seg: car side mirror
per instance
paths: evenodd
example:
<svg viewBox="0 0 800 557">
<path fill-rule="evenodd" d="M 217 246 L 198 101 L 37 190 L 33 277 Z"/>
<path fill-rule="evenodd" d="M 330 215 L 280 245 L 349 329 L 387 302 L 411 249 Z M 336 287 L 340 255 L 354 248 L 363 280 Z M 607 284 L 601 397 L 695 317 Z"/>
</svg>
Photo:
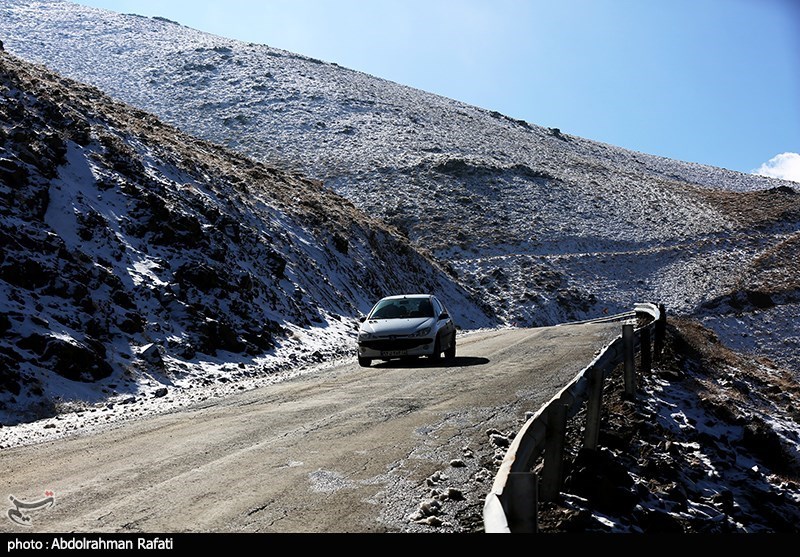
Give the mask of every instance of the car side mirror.
<svg viewBox="0 0 800 557">
<path fill-rule="evenodd" d="M 442 312 L 439 316 L 439 318 L 437 319 L 442 320 L 447 319 L 449 318 L 449 314 L 446 312 Z"/>
<path fill-rule="evenodd" d="M 366 316 L 361 316 L 358 321 L 361 323 L 365 322 L 366 318 Z"/>
</svg>

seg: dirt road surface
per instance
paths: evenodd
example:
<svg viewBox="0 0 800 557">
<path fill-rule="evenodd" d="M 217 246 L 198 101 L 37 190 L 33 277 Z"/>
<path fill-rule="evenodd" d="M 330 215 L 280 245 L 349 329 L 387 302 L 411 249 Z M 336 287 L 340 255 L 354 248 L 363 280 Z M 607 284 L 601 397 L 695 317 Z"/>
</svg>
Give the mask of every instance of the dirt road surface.
<svg viewBox="0 0 800 557">
<path fill-rule="evenodd" d="M 438 363 L 379 363 L 360 369 L 354 359 L 324 370 L 168 414 L 158 415 L 97 432 L 0 452 L 1 495 L 7 506 L 0 521 L 0 532 L 106 532 L 145 533 L 168 532 L 365 533 L 481 530 L 474 522 L 493 481 L 497 448 L 490 443 L 490 429 L 513 436 L 530 412 L 535 412 L 592 360 L 598 351 L 621 333 L 619 324 L 579 324 L 554 327 L 476 332 L 460 336 L 456 358 Z M 6 516 L 14 501 L 41 500 L 44 489 L 52 493 L 54 505 L 27 512 L 30 526 L 23 529 Z M 437 521 L 421 521 L 420 508 L 438 494 Z"/>
</svg>

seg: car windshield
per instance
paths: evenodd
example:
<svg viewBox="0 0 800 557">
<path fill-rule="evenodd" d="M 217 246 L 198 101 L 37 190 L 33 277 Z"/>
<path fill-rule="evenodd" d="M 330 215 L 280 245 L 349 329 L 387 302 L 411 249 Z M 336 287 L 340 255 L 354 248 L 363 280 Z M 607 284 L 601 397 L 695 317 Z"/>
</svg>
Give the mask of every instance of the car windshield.
<svg viewBox="0 0 800 557">
<path fill-rule="evenodd" d="M 378 303 L 370 318 L 372 319 L 420 318 L 434 317 L 433 307 L 429 299 L 425 298 L 397 299 L 383 300 Z"/>
</svg>

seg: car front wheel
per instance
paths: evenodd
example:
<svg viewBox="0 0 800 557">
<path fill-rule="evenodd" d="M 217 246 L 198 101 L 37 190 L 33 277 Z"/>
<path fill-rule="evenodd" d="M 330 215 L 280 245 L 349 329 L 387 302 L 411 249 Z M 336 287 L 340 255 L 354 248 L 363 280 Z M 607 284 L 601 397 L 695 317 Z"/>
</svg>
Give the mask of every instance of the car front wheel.
<svg viewBox="0 0 800 557">
<path fill-rule="evenodd" d="M 450 347 L 446 350 L 445 350 L 444 354 L 446 359 L 451 359 L 455 358 L 456 354 L 456 341 L 455 336 L 453 336 Z"/>
<path fill-rule="evenodd" d="M 441 348 L 440 338 L 437 336 L 435 340 L 433 352 L 430 356 L 431 360 L 435 361 L 440 359 L 442 351 Z"/>
<path fill-rule="evenodd" d="M 371 364 L 371 359 L 369 358 L 358 357 L 358 362 L 361 367 L 369 367 Z"/>
</svg>

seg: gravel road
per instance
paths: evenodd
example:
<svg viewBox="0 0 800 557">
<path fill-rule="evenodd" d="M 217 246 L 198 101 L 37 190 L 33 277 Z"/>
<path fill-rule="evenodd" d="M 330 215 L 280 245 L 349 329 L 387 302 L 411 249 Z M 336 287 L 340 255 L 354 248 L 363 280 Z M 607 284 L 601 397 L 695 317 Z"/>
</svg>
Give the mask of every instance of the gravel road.
<svg viewBox="0 0 800 557">
<path fill-rule="evenodd" d="M 354 358 L 325 370 L 167 414 L 126 423 L 103 431 L 2 451 L 0 464 L 4 501 L 41 499 L 42 491 L 52 492 L 55 505 L 29 512 L 30 527 L 23 529 L 8 519 L 0 520 L 0 532 L 256 532 L 281 533 L 453 532 L 480 531 L 479 513 L 491 485 L 503 442 L 517 431 L 527 415 L 548 401 L 622 330 L 618 323 L 474 332 L 460 336 L 457 358 L 432 364 L 421 359 L 413 364 L 379 363 L 360 369 Z"/>
</svg>

